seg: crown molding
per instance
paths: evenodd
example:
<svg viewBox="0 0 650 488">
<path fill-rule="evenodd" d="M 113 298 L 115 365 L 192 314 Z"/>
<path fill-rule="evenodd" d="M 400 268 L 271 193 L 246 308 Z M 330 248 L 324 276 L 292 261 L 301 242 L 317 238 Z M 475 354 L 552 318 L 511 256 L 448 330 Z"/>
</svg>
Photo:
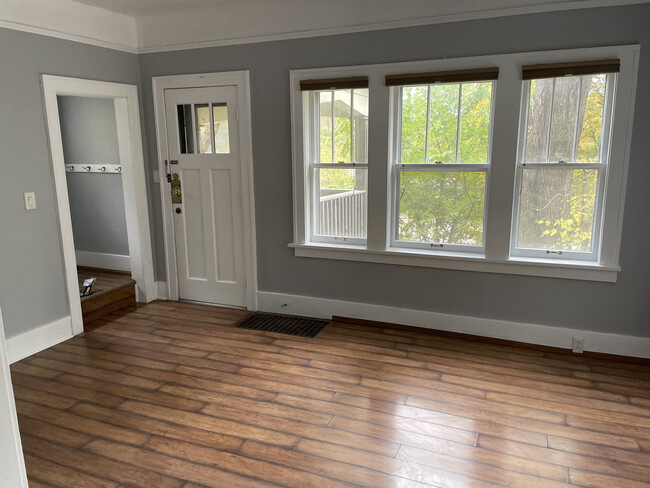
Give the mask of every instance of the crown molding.
<svg viewBox="0 0 650 488">
<path fill-rule="evenodd" d="M 480 2 L 484 9 L 462 12 L 455 3 L 456 13 L 450 10 L 440 15 L 428 15 L 420 7 L 422 15 L 415 11 L 409 13 L 415 18 L 369 22 L 357 21 L 347 25 L 331 25 L 335 22 L 345 22 L 345 15 L 328 19 L 302 12 L 288 5 L 299 0 L 284 0 L 282 9 L 271 3 L 246 2 L 234 5 L 235 12 L 213 9 L 187 10 L 173 14 L 155 15 L 136 18 L 68 0 L 2 0 L 3 8 L 0 14 L 0 27 L 62 39 L 135 54 L 141 54 L 287 40 L 390 29 L 558 11 L 648 3 L 650 0 L 568 0 L 562 1 L 540 0 L 526 6 L 498 8 L 498 6 L 512 3 L 505 0 L 490 0 L 491 8 L 485 8 L 485 2 Z M 307 27 L 300 30 L 291 30 L 301 23 Z M 290 12 L 295 16 L 291 17 L 282 12 Z M 232 35 L 247 31 L 247 35 Z M 380 10 L 375 19 L 383 16 Z M 268 32 L 271 25 L 276 32 Z M 214 36 L 223 31 L 222 37 Z"/>
<path fill-rule="evenodd" d="M 137 24 L 134 18 L 94 7 L 85 5 L 69 0 L 2 0 L 2 8 L 0 15 L 0 27 L 8 29 L 31 33 L 136 54 L 138 53 L 137 38 Z"/>
<path fill-rule="evenodd" d="M 266 42 L 355 33 L 475 20 L 549 12 L 650 3 L 650 0 L 568 0 L 556 2 L 538 2 L 534 5 L 504 8 L 492 8 L 469 12 L 462 12 L 431 16 L 419 16 L 411 19 L 318 28 L 303 30 L 220 38 L 208 38 L 200 41 L 194 40 L 202 35 L 213 36 L 216 31 L 224 31 L 227 29 L 216 29 L 214 24 L 204 24 L 218 17 L 216 10 L 212 16 L 205 10 L 188 11 L 181 14 L 144 17 L 138 19 L 138 53 L 143 54 Z M 274 22 L 272 12 L 257 11 L 257 17 L 268 20 L 267 25 L 279 25 L 282 21 Z M 227 30 L 242 31 L 234 24 Z M 185 33 L 179 26 L 187 26 Z"/>
</svg>

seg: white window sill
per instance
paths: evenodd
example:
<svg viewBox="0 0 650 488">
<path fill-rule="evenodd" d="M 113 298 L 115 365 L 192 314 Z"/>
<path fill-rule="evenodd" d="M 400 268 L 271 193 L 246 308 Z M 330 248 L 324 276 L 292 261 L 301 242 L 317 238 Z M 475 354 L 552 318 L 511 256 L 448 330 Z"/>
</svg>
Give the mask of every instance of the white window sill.
<svg viewBox="0 0 650 488">
<path fill-rule="evenodd" d="M 290 243 L 289 247 L 294 248 L 295 256 L 351 261 L 367 262 L 471 271 L 580 280 L 608 282 L 616 282 L 620 266 L 609 266 L 579 261 L 557 261 L 529 258 L 511 258 L 504 260 L 488 259 L 482 254 L 456 253 L 440 251 L 426 251 L 410 249 L 392 248 L 385 250 L 370 250 L 359 246 L 316 243 L 300 244 Z"/>
</svg>

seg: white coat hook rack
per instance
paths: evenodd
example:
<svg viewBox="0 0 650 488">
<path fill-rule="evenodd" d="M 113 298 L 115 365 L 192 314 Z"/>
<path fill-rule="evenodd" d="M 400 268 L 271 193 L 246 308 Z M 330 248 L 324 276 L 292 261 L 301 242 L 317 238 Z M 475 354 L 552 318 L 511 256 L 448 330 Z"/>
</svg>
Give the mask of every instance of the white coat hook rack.
<svg viewBox="0 0 650 488">
<path fill-rule="evenodd" d="M 76 164 L 67 164 L 66 162 L 65 166 L 68 173 L 92 173 L 115 174 L 121 174 L 122 170 L 122 164 L 106 164 L 102 163 L 92 164 L 82 164 L 84 163 Z"/>
</svg>

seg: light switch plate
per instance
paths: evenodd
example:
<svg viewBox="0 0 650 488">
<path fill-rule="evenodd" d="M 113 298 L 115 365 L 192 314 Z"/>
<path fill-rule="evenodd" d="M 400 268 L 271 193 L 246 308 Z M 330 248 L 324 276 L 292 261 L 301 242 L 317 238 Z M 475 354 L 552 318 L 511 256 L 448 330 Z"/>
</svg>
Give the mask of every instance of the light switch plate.
<svg viewBox="0 0 650 488">
<path fill-rule="evenodd" d="M 36 205 L 35 192 L 26 192 L 24 193 L 24 197 L 25 209 L 27 210 L 31 210 L 36 209 Z"/>
</svg>

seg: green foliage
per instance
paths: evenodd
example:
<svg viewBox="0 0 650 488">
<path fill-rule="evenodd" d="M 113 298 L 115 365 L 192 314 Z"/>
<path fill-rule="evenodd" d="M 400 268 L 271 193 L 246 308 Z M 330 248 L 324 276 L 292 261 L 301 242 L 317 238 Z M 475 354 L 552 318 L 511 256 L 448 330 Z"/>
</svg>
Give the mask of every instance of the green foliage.
<svg viewBox="0 0 650 488">
<path fill-rule="evenodd" d="M 443 84 L 403 87 L 401 101 L 401 142 L 399 155 L 401 164 L 487 163 L 489 159 L 490 129 L 493 84 L 489 82 Z M 480 245 L 483 241 L 483 228 L 486 176 L 485 172 L 444 172 L 402 171 L 400 175 L 398 238 L 404 241 Z M 595 199 L 598 177 L 598 170 L 577 171 L 554 191 L 537 191 L 536 217 L 529 232 L 548 249 L 589 250 L 591 246 Z M 606 75 L 592 76 L 587 95 L 580 100 L 577 160 L 581 162 L 599 162 Z M 344 106 L 338 105 L 333 120 L 331 104 L 327 110 L 322 110 L 320 120 L 320 162 L 349 162 L 359 157 L 354 146 L 356 129 L 354 116 L 343 116 Z M 338 169 L 319 170 L 320 187 L 326 190 L 365 188 L 366 170 L 361 181 L 358 170 Z M 541 93 L 537 99 L 535 81 L 531 85 L 530 112 L 542 115 Z M 320 103 L 332 104 L 332 92 L 321 92 Z"/>
</svg>

